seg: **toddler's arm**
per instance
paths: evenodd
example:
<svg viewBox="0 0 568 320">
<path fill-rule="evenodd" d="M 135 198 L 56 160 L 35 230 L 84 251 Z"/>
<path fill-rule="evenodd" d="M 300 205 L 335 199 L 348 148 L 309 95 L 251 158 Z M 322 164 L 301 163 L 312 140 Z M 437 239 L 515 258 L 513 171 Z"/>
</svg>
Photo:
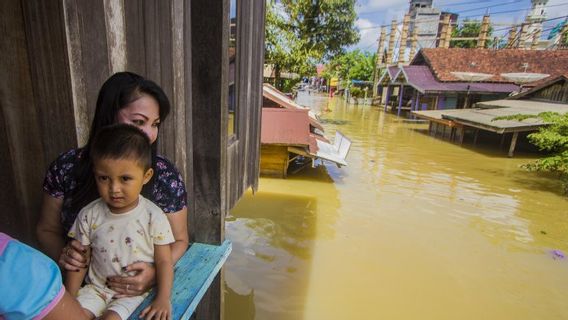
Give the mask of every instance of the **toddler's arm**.
<svg viewBox="0 0 568 320">
<path fill-rule="evenodd" d="M 65 270 L 65 281 L 64 283 L 67 291 L 74 297 L 76 297 L 79 289 L 84 279 L 87 272 L 88 268 L 78 268 L 74 270 Z M 90 257 L 91 251 L 90 247 L 87 247 L 85 254 L 85 261 L 90 261 Z"/>
<path fill-rule="evenodd" d="M 170 245 L 154 245 L 154 256 L 157 278 L 157 294 L 155 300 L 139 315 L 146 319 L 171 319 L 171 304 L 170 300 L 174 274 L 173 269 L 173 264 Z"/>
</svg>

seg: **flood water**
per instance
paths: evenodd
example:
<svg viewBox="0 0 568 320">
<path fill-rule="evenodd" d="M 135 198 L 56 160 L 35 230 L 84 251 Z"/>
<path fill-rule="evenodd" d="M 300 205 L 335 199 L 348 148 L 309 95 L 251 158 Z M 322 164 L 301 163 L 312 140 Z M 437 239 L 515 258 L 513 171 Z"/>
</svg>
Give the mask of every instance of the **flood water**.
<svg viewBox="0 0 568 320">
<path fill-rule="evenodd" d="M 233 240 L 233 251 L 225 266 L 224 307 L 225 320 L 264 319 L 568 319 L 568 259 L 553 255 L 552 249 L 568 254 L 568 198 L 562 195 L 560 183 L 555 179 L 524 171 L 519 166 L 535 156 L 518 152 L 512 160 L 496 147 L 457 145 L 428 136 L 425 123 L 409 122 L 371 106 L 346 105 L 341 98 L 331 99 L 303 94 L 297 100 L 321 114 L 327 136 L 333 137 L 335 130 L 340 130 L 353 141 L 348 158 L 349 167 L 338 168 L 334 165 L 320 163 L 286 179 L 261 178 L 257 194 L 247 193 L 226 219 L 226 238 Z"/>
</svg>

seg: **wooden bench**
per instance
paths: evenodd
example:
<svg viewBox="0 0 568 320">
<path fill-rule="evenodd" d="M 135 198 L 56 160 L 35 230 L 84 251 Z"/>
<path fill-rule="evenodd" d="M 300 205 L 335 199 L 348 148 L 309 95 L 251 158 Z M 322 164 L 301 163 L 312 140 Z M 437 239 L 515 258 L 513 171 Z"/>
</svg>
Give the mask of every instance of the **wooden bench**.
<svg viewBox="0 0 568 320">
<path fill-rule="evenodd" d="M 189 319 L 214 279 L 227 259 L 232 249 L 232 245 L 229 240 L 225 240 L 220 246 L 197 243 L 192 244 L 185 254 L 179 259 L 174 268 L 175 274 L 173 284 L 171 301 L 172 305 L 172 319 Z M 128 319 L 139 319 L 139 315 L 151 302 L 154 298 L 156 292 L 153 289 L 147 297 L 132 314 Z"/>
</svg>

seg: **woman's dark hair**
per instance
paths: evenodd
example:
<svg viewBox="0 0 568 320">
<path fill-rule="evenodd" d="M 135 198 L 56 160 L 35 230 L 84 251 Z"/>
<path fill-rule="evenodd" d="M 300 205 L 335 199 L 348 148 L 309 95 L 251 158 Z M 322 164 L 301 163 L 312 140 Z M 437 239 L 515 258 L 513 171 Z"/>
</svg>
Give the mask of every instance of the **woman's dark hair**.
<svg viewBox="0 0 568 320">
<path fill-rule="evenodd" d="M 95 136 L 90 147 L 90 156 L 93 163 L 103 159 L 111 159 L 115 160 L 122 159 L 129 159 L 135 161 L 145 172 L 152 167 L 152 159 L 151 144 L 149 138 L 143 131 L 136 127 L 128 124 L 115 124 L 101 129 Z"/>
<path fill-rule="evenodd" d="M 74 170 L 74 175 L 77 181 L 77 185 L 73 192 L 70 208 L 72 212 L 78 212 L 89 203 L 99 197 L 94 178 L 90 153 L 90 147 L 97 133 L 104 127 L 115 124 L 118 112 L 123 108 L 144 95 L 148 95 L 154 98 L 157 102 L 159 106 L 159 110 L 160 122 L 163 123 L 170 111 L 170 103 L 164 91 L 154 82 L 134 73 L 128 72 L 119 72 L 111 76 L 102 86 L 99 92 L 96 104 L 95 114 L 91 125 L 89 137 L 87 144 L 83 148 L 83 152 Z M 142 191 L 142 195 L 152 200 L 153 199 L 152 192 L 154 182 L 156 175 L 153 175 L 152 179 L 145 185 Z M 155 168 L 157 149 L 157 139 L 152 145 L 152 166 L 155 172 Z"/>
</svg>

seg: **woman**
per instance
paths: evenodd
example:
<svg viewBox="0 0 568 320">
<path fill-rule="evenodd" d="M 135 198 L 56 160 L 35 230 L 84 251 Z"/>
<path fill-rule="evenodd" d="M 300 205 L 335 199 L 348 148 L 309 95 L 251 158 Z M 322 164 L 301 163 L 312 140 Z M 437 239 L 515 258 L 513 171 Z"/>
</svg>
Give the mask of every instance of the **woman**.
<svg viewBox="0 0 568 320">
<path fill-rule="evenodd" d="M 95 113 L 88 141 L 84 147 L 63 153 L 49 166 L 44 182 L 44 194 L 40 218 L 37 228 L 38 239 L 45 253 L 60 264 L 62 268 L 75 271 L 89 266 L 82 254 L 87 249 L 75 240 L 66 244 L 66 234 L 81 209 L 86 205 L 98 197 L 88 152 L 91 143 L 95 135 L 102 127 L 116 123 L 127 123 L 137 126 L 148 135 L 152 144 L 154 178 L 142 189 L 142 194 L 156 204 L 165 212 L 171 226 L 176 241 L 171 245 L 172 257 L 175 264 L 188 248 L 186 194 L 184 183 L 177 169 L 165 158 L 156 154 L 156 142 L 160 124 L 167 117 L 170 107 L 167 97 L 161 88 L 153 82 L 133 73 L 121 72 L 113 75 L 102 86 L 98 96 Z M 108 286 L 123 296 L 140 295 L 153 285 L 155 278 L 154 268 L 148 264 L 139 262 L 129 265 L 125 271 L 134 276 L 108 278 Z"/>
</svg>

